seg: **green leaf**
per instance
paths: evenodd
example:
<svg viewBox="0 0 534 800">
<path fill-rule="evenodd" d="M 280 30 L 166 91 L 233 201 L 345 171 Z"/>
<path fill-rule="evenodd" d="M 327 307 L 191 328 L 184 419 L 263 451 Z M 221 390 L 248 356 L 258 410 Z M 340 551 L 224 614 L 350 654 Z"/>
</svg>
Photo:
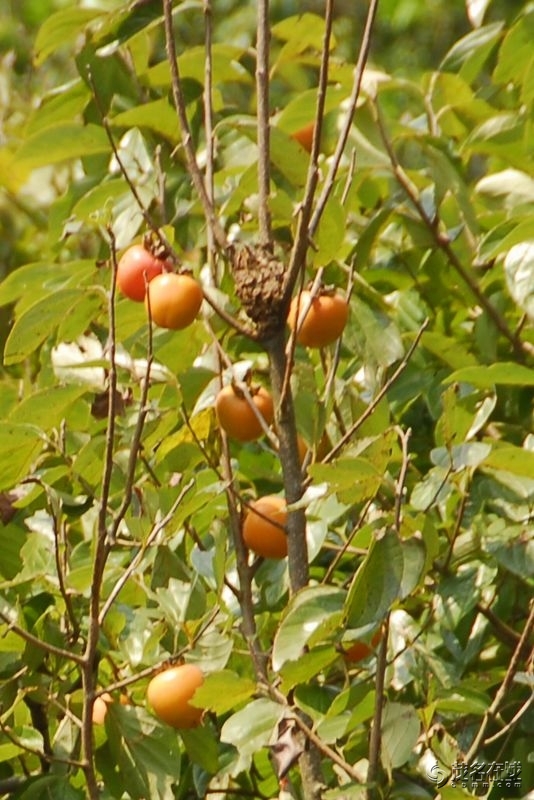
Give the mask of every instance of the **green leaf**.
<svg viewBox="0 0 534 800">
<path fill-rule="evenodd" d="M 446 713 L 460 713 L 462 716 L 470 714 L 483 715 L 491 703 L 486 693 L 465 687 L 460 686 L 454 691 L 448 693 L 446 697 L 436 698 L 436 711 Z"/>
<path fill-rule="evenodd" d="M 85 391 L 84 387 L 70 386 L 55 386 L 40 391 L 21 401 L 12 411 L 9 416 L 9 420 L 14 423 L 22 423 L 29 420 L 43 431 L 47 431 L 59 426 L 69 408 Z"/>
<path fill-rule="evenodd" d="M 271 29 L 272 36 L 285 42 L 273 67 L 273 73 L 282 63 L 294 61 L 298 55 L 309 49 L 320 52 L 323 46 L 324 26 L 324 19 L 318 15 L 310 13 L 305 13 L 297 16 L 291 16 L 274 25 Z M 330 46 L 335 46 L 333 39 Z"/>
<path fill-rule="evenodd" d="M 345 593 L 337 588 L 322 586 L 315 586 L 303 589 L 292 598 L 274 638 L 272 658 L 273 668 L 277 671 L 288 661 L 295 661 L 301 657 L 304 646 L 314 639 L 316 640 L 339 627 L 342 618 Z"/>
<path fill-rule="evenodd" d="M 174 796 L 171 787 L 179 781 L 181 773 L 181 761 L 180 750 L 176 733 L 172 728 L 160 724 L 142 708 L 130 706 L 123 706 L 118 703 L 108 704 L 108 710 L 105 721 L 109 747 L 115 763 L 122 776 L 123 788 L 134 800 L 141 800 L 148 797 L 158 800 L 171 800 Z"/>
<path fill-rule="evenodd" d="M 352 319 L 357 321 L 351 326 L 351 336 L 356 335 L 356 340 L 364 361 L 387 367 L 404 356 L 404 348 L 400 334 L 396 325 L 391 319 L 381 312 L 372 309 L 359 298 L 353 295 L 350 303 Z"/>
<path fill-rule="evenodd" d="M 209 774 L 215 774 L 220 766 L 219 761 L 219 755 L 218 742 L 210 728 L 206 726 L 200 726 L 194 729 L 185 729 L 180 732 L 187 753 L 192 762 L 198 765 Z"/>
<path fill-rule="evenodd" d="M 501 362 L 483 366 L 471 366 L 460 369 L 450 375 L 445 379 L 445 383 L 460 382 L 468 383 L 483 389 L 490 389 L 497 385 L 522 386 L 534 386 L 534 370 L 513 362 Z"/>
<path fill-rule="evenodd" d="M 517 84 L 524 78 L 526 68 L 531 64 L 532 56 L 532 42 L 534 38 L 534 12 L 520 16 L 516 24 L 508 31 L 500 48 L 497 63 L 492 77 L 495 82 L 503 84 L 510 82 Z"/>
<path fill-rule="evenodd" d="M 212 47 L 212 70 L 214 86 L 229 82 L 236 83 L 252 83 L 252 76 L 238 61 L 243 55 L 243 48 L 219 43 Z M 178 57 L 178 65 L 181 79 L 191 79 L 203 86 L 205 75 L 205 51 L 203 46 L 197 46 L 188 48 Z M 170 85 L 170 71 L 168 61 L 166 60 L 147 70 L 146 76 L 151 86 L 157 87 Z"/>
<path fill-rule="evenodd" d="M 314 267 L 321 267 L 336 259 L 343 260 L 350 247 L 350 243 L 344 243 L 345 237 L 345 210 L 340 200 L 336 196 L 331 195 L 324 209 L 318 229 L 314 237 L 314 243 L 317 249 L 313 249 L 312 260 Z"/>
<path fill-rule="evenodd" d="M 471 82 L 477 76 L 501 37 L 503 22 L 496 22 L 469 33 L 454 44 L 447 54 L 440 67 L 446 72 L 453 72 L 458 71 L 467 82 Z M 475 3 L 471 0 L 468 5 L 473 7 Z M 490 0 L 482 0 L 487 5 Z M 480 0 L 476 1 L 480 7 Z"/>
<path fill-rule="evenodd" d="M 204 683 L 195 693 L 193 705 L 213 710 L 216 714 L 223 714 L 238 705 L 252 696 L 256 690 L 256 683 L 250 679 L 241 676 L 230 670 L 224 670 L 206 676 Z"/>
<path fill-rule="evenodd" d="M 286 661 L 280 669 L 279 673 L 282 680 L 281 690 L 285 693 L 299 684 L 306 684 L 335 660 L 339 658 L 339 655 L 331 644 L 314 646 L 310 652 L 304 652 L 296 661 Z"/>
<path fill-rule="evenodd" d="M 515 245 L 509 250 L 504 260 L 504 267 L 507 285 L 512 297 L 519 307 L 528 314 L 529 318 L 534 319 L 534 240 Z M 534 180 L 532 180 L 533 192 L 532 200 L 534 201 Z"/>
<path fill-rule="evenodd" d="M 61 123 L 38 132 L 26 139 L 16 153 L 14 160 L 15 164 L 27 169 L 32 169 L 90 155 L 110 152 L 111 148 L 104 129 L 94 124 L 85 125 L 70 123 Z"/>
<path fill-rule="evenodd" d="M 11 489 L 29 473 L 30 469 L 40 452 L 43 446 L 42 434 L 37 427 L 27 424 L 17 424 L 6 422 L 0 422 L 0 491 Z"/>
<path fill-rule="evenodd" d="M 78 301 L 86 295 L 82 289 L 63 289 L 38 301 L 16 320 L 10 332 L 6 342 L 4 354 L 4 364 L 10 365 L 20 362 L 36 351 L 43 342 L 64 319 L 67 313 L 73 309 Z"/>
<path fill-rule="evenodd" d="M 261 698 L 251 702 L 243 709 L 237 712 L 227 719 L 223 725 L 220 734 L 220 741 L 234 745 L 237 749 L 239 754 L 239 769 L 248 769 L 253 754 L 268 744 L 274 729 L 284 714 L 284 707 L 266 698 Z"/>
<path fill-rule="evenodd" d="M 159 134 L 172 142 L 177 142 L 180 137 L 180 130 L 176 112 L 166 99 L 160 99 L 145 104 L 139 105 L 115 115 L 110 121 L 111 125 L 131 128 L 135 127 L 146 128 Z"/>
<path fill-rule="evenodd" d="M 520 447 L 509 444 L 500 444 L 494 443 L 491 452 L 486 458 L 484 463 L 484 467 L 509 472 L 513 474 L 532 478 L 534 475 L 534 452 Z"/>
<path fill-rule="evenodd" d="M 381 728 L 381 754 L 384 766 L 390 775 L 392 770 L 405 764 L 410 758 L 419 737 L 421 724 L 414 706 L 393 702 L 387 702 L 383 712 Z"/>
<path fill-rule="evenodd" d="M 59 264 L 51 261 L 35 262 L 19 267 L 8 275 L 0 284 L 0 306 L 9 304 L 17 301 L 17 312 L 34 304 L 40 297 L 56 293 L 60 289 L 72 285 L 78 287 L 89 279 L 93 275 L 95 268 L 94 260 L 79 260 L 63 264 Z"/>
<path fill-rule="evenodd" d="M 91 96 L 88 87 L 82 80 L 79 79 L 66 86 L 62 87 L 62 91 L 45 98 L 39 107 L 30 118 L 25 130 L 26 138 L 33 135 L 60 122 L 71 122 L 81 114 L 90 100 Z"/>
<path fill-rule="evenodd" d="M 409 595 L 421 580 L 425 563 L 425 547 L 422 540 L 413 538 L 401 542 L 395 532 L 389 530 L 373 540 L 367 555 L 354 576 L 346 601 L 347 625 L 351 628 L 357 628 L 374 623 L 381 622 L 394 603 Z"/>
<path fill-rule="evenodd" d="M 55 13 L 48 17 L 41 27 L 37 35 L 34 46 L 35 50 L 35 61 L 37 66 L 41 66 L 48 56 L 78 38 L 85 30 L 87 24 L 104 13 L 96 9 L 82 8 L 66 8 Z"/>
<path fill-rule="evenodd" d="M 23 787 L 10 796 L 15 800 L 42 800 L 46 798 L 52 797 L 56 800 L 84 800 L 86 793 L 84 790 L 73 787 L 63 775 L 48 775 L 43 777 L 33 778 L 29 778 L 24 782 Z"/>
</svg>

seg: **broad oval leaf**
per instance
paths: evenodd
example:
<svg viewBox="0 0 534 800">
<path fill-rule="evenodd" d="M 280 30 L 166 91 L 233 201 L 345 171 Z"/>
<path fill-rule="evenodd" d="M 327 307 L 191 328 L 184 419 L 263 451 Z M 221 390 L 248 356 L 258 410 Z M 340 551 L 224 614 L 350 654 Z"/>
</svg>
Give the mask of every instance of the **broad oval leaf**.
<svg viewBox="0 0 534 800">
<path fill-rule="evenodd" d="M 381 621 L 396 600 L 402 599 L 410 594 L 422 578 L 426 559 L 426 550 L 423 540 L 414 538 L 401 541 L 394 531 L 388 530 L 373 541 L 367 555 L 354 576 L 349 592 L 346 605 L 348 627 L 357 628 Z"/>
<path fill-rule="evenodd" d="M 303 648 L 320 632 L 324 634 L 328 630 L 334 630 L 340 625 L 343 614 L 345 592 L 333 587 L 323 586 L 314 586 L 302 590 L 293 597 L 277 632 L 274 641 L 272 659 L 273 669 L 278 670 L 288 661 L 295 661 L 301 656 Z"/>
<path fill-rule="evenodd" d="M 9 366 L 23 360 L 36 350 L 52 332 L 56 328 L 63 322 L 67 314 L 86 293 L 81 289 L 63 289 L 50 296 L 45 297 L 34 304 L 16 321 L 7 339 L 4 354 L 4 363 Z"/>
<path fill-rule="evenodd" d="M 519 307 L 528 314 L 529 318 L 534 319 L 534 240 L 515 245 L 509 250 L 504 260 L 504 267 L 507 285 L 512 297 Z M 534 179 L 531 184 L 534 188 Z"/>
</svg>

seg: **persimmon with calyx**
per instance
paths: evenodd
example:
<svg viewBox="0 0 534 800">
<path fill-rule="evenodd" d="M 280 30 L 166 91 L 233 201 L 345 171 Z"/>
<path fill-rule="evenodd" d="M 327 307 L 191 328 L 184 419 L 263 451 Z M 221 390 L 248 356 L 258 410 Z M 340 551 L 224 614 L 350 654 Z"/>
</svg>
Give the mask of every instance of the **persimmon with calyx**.
<svg viewBox="0 0 534 800">
<path fill-rule="evenodd" d="M 344 656 L 345 660 L 351 663 L 357 663 L 369 657 L 375 650 L 382 638 L 382 630 L 378 629 L 373 635 L 370 644 L 363 641 L 357 641 L 350 645 L 350 647 L 344 651 Z"/>
<path fill-rule="evenodd" d="M 175 330 L 180 330 L 189 326 L 195 319 L 200 309 L 203 299 L 203 292 L 197 281 L 187 274 L 164 273 L 157 276 L 149 283 L 145 303 L 153 321 L 160 327 Z"/>
<path fill-rule="evenodd" d="M 287 320 L 291 330 L 296 330 L 296 340 L 302 345 L 313 348 L 321 348 L 337 340 L 342 334 L 347 322 L 349 310 L 348 302 L 340 292 L 320 292 L 314 296 L 307 290 L 303 290 L 300 294 L 294 297 L 291 303 Z"/>
<path fill-rule="evenodd" d="M 221 389 L 216 397 L 215 406 L 216 413 L 219 424 L 229 437 L 241 442 L 248 442 L 259 438 L 265 432 L 260 420 L 262 418 L 267 428 L 272 424 L 274 417 L 274 404 L 270 394 L 264 387 L 248 387 L 251 403 L 243 391 L 236 384 L 229 384 Z"/>
<path fill-rule="evenodd" d="M 287 507 L 285 499 L 275 495 L 269 495 L 252 502 L 246 514 L 243 526 L 243 539 L 248 549 L 258 555 L 268 558 L 281 559 L 286 557 L 288 552 L 287 541 L 287 536 L 284 528 L 287 522 Z"/>
<path fill-rule="evenodd" d="M 124 252 L 119 261 L 117 267 L 116 284 L 123 295 L 136 302 L 143 302 L 146 294 L 146 284 L 151 282 L 157 276 L 164 272 L 167 266 L 166 262 L 156 257 L 142 245 L 137 244 L 131 246 Z"/>
<path fill-rule="evenodd" d="M 147 698 L 157 717 L 166 723 L 177 729 L 187 729 L 197 727 L 201 721 L 203 710 L 189 704 L 196 690 L 204 683 L 204 676 L 200 668 L 194 664 L 184 664 L 168 668 L 155 675 L 150 682 L 147 689 Z"/>
</svg>

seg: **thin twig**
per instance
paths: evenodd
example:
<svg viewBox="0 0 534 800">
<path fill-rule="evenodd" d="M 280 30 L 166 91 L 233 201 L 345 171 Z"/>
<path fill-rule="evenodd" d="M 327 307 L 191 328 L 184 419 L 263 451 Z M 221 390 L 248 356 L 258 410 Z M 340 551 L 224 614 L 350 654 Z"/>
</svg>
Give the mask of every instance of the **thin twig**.
<svg viewBox="0 0 534 800">
<path fill-rule="evenodd" d="M 303 271 L 310 240 L 309 227 L 319 176 L 318 161 L 320 145 L 320 138 L 325 106 L 328 81 L 330 46 L 332 32 L 334 5 L 334 0 L 327 0 L 325 7 L 325 22 L 315 116 L 315 127 L 305 189 L 300 206 L 297 228 L 285 278 L 283 294 L 285 300 L 288 304 L 299 274 Z"/>
<path fill-rule="evenodd" d="M 227 246 L 227 240 L 223 229 L 219 222 L 205 186 L 203 175 L 197 161 L 190 127 L 186 111 L 186 103 L 182 89 L 174 38 L 172 0 L 163 0 L 164 22 L 166 46 L 171 75 L 172 95 L 180 126 L 181 139 L 186 160 L 187 170 L 198 198 L 202 206 L 207 225 L 211 228 L 215 241 L 220 248 L 225 250 Z"/>
<path fill-rule="evenodd" d="M 404 486 L 409 465 L 409 456 L 408 445 L 411 434 L 411 428 L 403 432 L 400 428 L 398 431 L 401 443 L 402 455 L 402 460 L 400 472 L 395 487 L 395 511 L 394 515 L 396 532 L 400 533 L 402 518 L 402 506 L 404 494 Z"/>
<path fill-rule="evenodd" d="M 389 625 L 389 613 L 382 624 L 382 635 L 377 655 L 377 664 L 375 680 L 375 706 L 370 736 L 369 749 L 369 763 L 367 775 L 367 800 L 377 800 L 382 796 L 377 784 L 378 769 L 380 756 L 382 717 L 384 702 L 385 676 L 387 665 L 387 652 Z"/>
<path fill-rule="evenodd" d="M 530 608 L 530 612 L 526 622 L 520 639 L 513 653 L 505 676 L 502 683 L 496 693 L 493 701 L 485 713 L 477 733 L 475 736 L 471 745 L 465 756 L 465 763 L 471 763 L 476 757 L 480 747 L 484 746 L 486 732 L 491 720 L 494 719 L 502 703 L 510 689 L 521 660 L 524 650 L 534 631 L 534 600 Z"/>
<path fill-rule="evenodd" d="M 327 178 L 317 202 L 309 225 L 308 234 L 310 238 L 314 236 L 329 198 L 333 189 L 335 180 L 353 120 L 357 104 L 360 94 L 364 71 L 369 55 L 372 32 L 379 3 L 379 0 L 371 0 L 368 11 L 358 58 L 355 70 L 353 86 L 343 126 L 339 136 L 334 154 L 331 160 Z"/>
<path fill-rule="evenodd" d="M 203 99 L 204 111 L 204 125 L 206 149 L 205 184 L 207 194 L 211 207 L 214 207 L 214 168 L 215 150 L 213 104 L 213 53 L 212 49 L 213 37 L 213 10 L 211 0 L 204 0 L 203 4 L 204 20 L 204 42 L 205 58 Z M 216 281 L 215 266 L 215 242 L 212 227 L 207 226 L 207 255 L 213 280 Z"/>
<path fill-rule="evenodd" d="M 50 763 L 54 763 L 66 765 L 78 768 L 85 768 L 85 763 L 72 759 L 55 755 L 31 746 L 24 742 L 11 731 L 12 730 L 0 720 L 0 730 L 6 738 L 23 751 L 37 756 L 41 759 Z"/>
<path fill-rule="evenodd" d="M 360 777 L 355 769 L 333 749 L 322 740 L 304 721 L 298 713 L 293 718 L 300 729 L 311 743 L 324 755 L 343 770 L 351 779 L 358 783 L 361 782 Z"/>
<path fill-rule="evenodd" d="M 8 629 L 27 642 L 48 653 L 71 661 L 79 665 L 83 665 L 84 661 L 83 656 L 75 652 L 66 650 L 40 639 L 27 631 L 12 620 L 9 616 L 0 610 L 0 618 L 8 627 Z"/>
<path fill-rule="evenodd" d="M 349 548 L 352 541 L 362 526 L 374 501 L 374 498 L 370 498 L 365 505 L 361 512 L 357 523 L 352 530 L 346 541 L 336 554 L 336 555 L 329 566 L 321 582 L 323 584 L 328 584 L 337 567 L 337 565 Z"/>
<path fill-rule="evenodd" d="M 534 355 L 534 347 L 531 343 L 523 341 L 509 327 L 505 319 L 486 296 L 476 280 L 464 266 L 452 247 L 449 237 L 440 231 L 439 218 L 429 216 L 420 199 L 418 191 L 404 170 L 397 157 L 387 132 L 378 101 L 375 97 L 370 106 L 383 143 L 388 155 L 393 173 L 398 183 L 415 208 L 420 218 L 431 235 L 436 245 L 444 254 L 450 264 L 461 278 L 480 305 L 486 312 L 502 335 L 511 343 L 517 356 L 522 358 L 525 354 Z"/>
<path fill-rule="evenodd" d="M 171 520 L 178 507 L 189 490 L 193 487 L 195 482 L 193 478 L 182 488 L 180 493 L 165 516 L 155 524 L 140 548 L 112 589 L 103 606 L 100 612 L 99 619 L 99 624 L 102 625 L 107 614 L 118 595 L 138 566 L 147 551 L 159 534 Z"/>
<path fill-rule="evenodd" d="M 533 691 L 529 698 L 522 705 L 511 720 L 507 724 L 491 737 L 487 737 L 484 742 L 485 746 L 493 743 L 509 733 L 516 725 L 534 703 L 534 693 Z"/>
<path fill-rule="evenodd" d="M 374 412 L 383 398 L 396 382 L 410 361 L 420 341 L 422 336 L 428 325 L 428 319 L 423 322 L 410 347 L 397 368 L 379 391 L 376 396 L 366 409 L 335 446 L 329 452 L 323 460 L 323 463 L 327 463 L 333 460 L 341 451 L 345 445 L 353 436 L 361 426 Z M 307 480 L 307 484 L 311 481 Z"/>
<path fill-rule="evenodd" d="M 104 109 L 102 105 L 99 93 L 90 68 L 88 65 L 86 69 L 88 79 L 103 128 L 111 147 L 115 160 L 124 179 L 137 205 L 146 224 L 169 253 L 173 253 L 173 249 L 163 232 L 154 222 L 125 166 L 116 143 Z"/>
<path fill-rule="evenodd" d="M 110 549 L 107 527 L 113 465 L 117 387 L 116 346 L 116 320 L 115 309 L 117 264 L 117 255 L 113 231 L 109 227 L 110 252 L 112 267 L 112 275 L 108 306 L 109 330 L 108 411 L 100 505 L 97 524 L 97 534 L 94 552 L 89 604 L 89 613 L 87 637 L 82 673 L 83 697 L 82 724 L 82 753 L 86 764 L 84 770 L 89 800 L 98 800 L 100 794 L 95 772 L 92 721 L 92 713 L 94 698 L 96 657 L 100 633 L 99 612 L 102 585 L 105 567 Z"/>
<path fill-rule="evenodd" d="M 270 37 L 269 0 L 258 0 L 257 7 L 256 76 L 257 110 L 257 140 L 258 152 L 259 238 L 260 244 L 265 247 L 272 247 L 272 239 L 270 205 L 270 120 L 269 97 L 269 55 Z"/>
</svg>

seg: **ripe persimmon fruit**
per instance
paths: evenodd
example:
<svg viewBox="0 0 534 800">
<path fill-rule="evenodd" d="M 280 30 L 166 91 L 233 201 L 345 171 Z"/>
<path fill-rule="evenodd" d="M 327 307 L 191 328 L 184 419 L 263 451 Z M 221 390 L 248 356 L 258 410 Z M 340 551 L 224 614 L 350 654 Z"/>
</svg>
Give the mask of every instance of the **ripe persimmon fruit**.
<svg viewBox="0 0 534 800">
<path fill-rule="evenodd" d="M 356 663 L 363 660 L 371 655 L 381 640 L 382 636 L 382 631 L 380 627 L 373 635 L 370 644 L 362 641 L 355 641 L 350 647 L 344 651 L 344 656 L 345 660 L 351 663 Z"/>
<path fill-rule="evenodd" d="M 147 308 L 150 303 L 150 312 L 152 320 L 159 326 L 167 329 L 178 330 L 188 327 L 195 319 L 200 309 L 203 299 L 202 289 L 196 280 L 189 275 L 172 273 L 164 273 L 155 277 L 149 284 L 145 301 Z"/>
<path fill-rule="evenodd" d="M 302 345 L 313 348 L 323 347 L 337 340 L 341 335 L 347 322 L 349 310 L 348 301 L 339 293 L 322 292 L 312 297 L 311 291 L 303 290 L 300 294 L 294 297 L 291 303 L 287 321 L 291 330 L 296 330 L 296 340 Z"/>
<path fill-rule="evenodd" d="M 146 294 L 146 285 L 145 281 L 150 282 L 167 268 L 165 262 L 157 258 L 141 244 L 131 246 L 124 252 L 117 265 L 116 283 L 123 295 L 136 302 L 143 302 Z"/>
<path fill-rule="evenodd" d="M 204 676 L 200 668 L 194 664 L 184 664 L 168 668 L 155 675 L 150 682 L 147 689 L 147 698 L 157 717 L 174 728 L 181 729 L 193 728 L 199 725 L 203 713 L 202 709 L 194 707 L 189 703 L 197 688 L 201 686 L 204 681 Z"/>
<path fill-rule="evenodd" d="M 222 388 L 216 397 L 215 408 L 219 424 L 228 436 L 242 442 L 248 442 L 257 439 L 263 435 L 264 431 L 261 423 L 245 395 L 239 388 L 231 384 Z M 254 406 L 265 422 L 266 426 L 270 426 L 274 418 L 274 405 L 270 393 L 263 387 L 249 389 Z"/>
<path fill-rule="evenodd" d="M 287 536 L 284 528 L 287 521 L 287 507 L 285 499 L 274 495 L 269 495 L 252 502 L 246 514 L 243 526 L 243 538 L 248 549 L 260 556 L 268 558 L 281 559 L 287 557 Z"/>
</svg>

